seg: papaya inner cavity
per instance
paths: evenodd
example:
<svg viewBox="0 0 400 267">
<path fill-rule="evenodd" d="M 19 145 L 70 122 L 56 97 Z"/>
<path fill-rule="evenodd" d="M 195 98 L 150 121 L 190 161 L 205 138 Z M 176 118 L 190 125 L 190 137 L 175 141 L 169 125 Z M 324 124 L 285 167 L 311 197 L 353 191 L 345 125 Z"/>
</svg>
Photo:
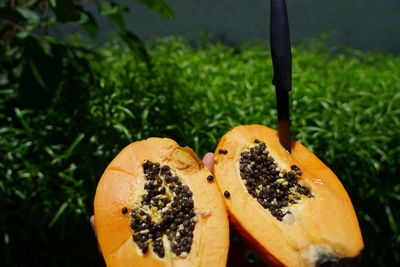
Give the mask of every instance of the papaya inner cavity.
<svg viewBox="0 0 400 267">
<path fill-rule="evenodd" d="M 282 169 L 268 151 L 266 144 L 256 139 L 249 150 L 242 151 L 239 164 L 240 175 L 247 189 L 248 193 L 252 195 L 262 207 L 269 210 L 274 217 L 280 221 L 287 215 L 291 215 L 289 208 L 290 206 L 298 203 L 302 197 L 313 197 L 310 190 L 307 186 L 299 184 L 298 181 L 302 174 L 300 168 L 293 164 L 289 170 Z"/>
<path fill-rule="evenodd" d="M 135 202 L 132 206 L 131 213 L 131 227 L 134 241 L 145 255 L 149 250 L 149 246 L 153 248 L 153 252 L 161 258 L 165 257 L 165 252 L 164 241 L 168 240 L 170 248 L 177 256 L 186 257 L 190 252 L 193 239 L 193 234 L 197 219 L 194 209 L 194 202 L 192 198 L 193 193 L 180 177 L 174 174 L 174 171 L 167 165 L 145 161 L 142 165 L 145 179 L 144 192 Z"/>
</svg>

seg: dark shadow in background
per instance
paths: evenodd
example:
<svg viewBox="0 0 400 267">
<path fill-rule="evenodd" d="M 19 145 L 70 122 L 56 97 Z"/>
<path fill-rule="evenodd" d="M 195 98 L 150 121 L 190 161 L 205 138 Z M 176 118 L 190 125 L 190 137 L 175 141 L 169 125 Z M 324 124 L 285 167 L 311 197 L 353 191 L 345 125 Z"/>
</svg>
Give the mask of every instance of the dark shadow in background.
<svg viewBox="0 0 400 267">
<path fill-rule="evenodd" d="M 359 49 L 374 50 L 379 50 L 396 54 L 400 54 L 400 0 L 355 0 L 351 1 L 343 0 L 331 1 L 309 0 L 287 0 L 292 39 L 295 43 L 306 39 L 318 37 L 323 33 L 328 33 L 334 43 Z M 268 37 L 269 10 L 270 4 L 268 0 L 227 0 L 221 1 L 203 0 L 199 1 L 173 0 L 168 1 L 175 13 L 175 20 L 165 19 L 133 1 L 118 1 L 130 6 L 130 13 L 125 17 L 128 28 L 138 34 L 138 36 L 145 40 L 150 38 L 177 34 L 182 35 L 195 36 L 202 31 L 211 32 L 215 39 L 223 39 L 225 43 L 237 44 L 245 40 L 265 41 Z M 103 42 L 109 39 L 113 30 L 111 25 L 103 18 L 98 18 L 101 30 L 96 42 Z M 64 27 L 56 31 L 58 35 L 76 31 L 76 28 Z M 96 9 L 88 3 L 87 7 L 95 13 Z"/>
</svg>

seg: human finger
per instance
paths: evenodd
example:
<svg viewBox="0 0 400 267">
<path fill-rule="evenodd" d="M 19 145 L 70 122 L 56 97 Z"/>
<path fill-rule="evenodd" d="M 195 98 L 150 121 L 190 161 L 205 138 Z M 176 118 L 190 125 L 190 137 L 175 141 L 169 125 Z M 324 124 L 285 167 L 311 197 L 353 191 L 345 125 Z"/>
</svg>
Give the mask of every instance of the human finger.
<svg viewBox="0 0 400 267">
<path fill-rule="evenodd" d="M 214 153 L 209 152 L 205 154 L 202 161 L 203 161 L 204 165 L 212 172 L 213 172 L 213 167 L 214 159 L 213 161 Z"/>
</svg>

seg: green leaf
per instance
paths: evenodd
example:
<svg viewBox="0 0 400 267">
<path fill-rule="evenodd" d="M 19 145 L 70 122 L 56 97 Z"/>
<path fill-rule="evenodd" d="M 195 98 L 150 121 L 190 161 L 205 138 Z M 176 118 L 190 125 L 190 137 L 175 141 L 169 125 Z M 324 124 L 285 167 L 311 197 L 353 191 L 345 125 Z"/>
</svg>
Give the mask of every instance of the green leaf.
<svg viewBox="0 0 400 267">
<path fill-rule="evenodd" d="M 396 221 L 390 207 L 389 206 L 385 206 L 385 209 L 388 220 L 393 233 L 396 235 L 398 234 L 398 230 L 397 226 Z"/>
<path fill-rule="evenodd" d="M 40 36 L 40 39 L 48 43 L 61 46 L 65 44 L 64 43 L 63 41 L 47 35 L 42 35 L 44 36 Z"/>
<path fill-rule="evenodd" d="M 67 208 L 68 204 L 67 202 L 64 202 L 60 207 L 49 224 L 48 223 L 48 227 L 52 227 L 62 214 L 65 210 Z"/>
<path fill-rule="evenodd" d="M 147 66 L 151 68 L 151 60 L 146 48 L 143 42 L 134 33 L 127 31 L 120 34 L 121 38 L 123 39 L 130 49 L 134 56 L 144 61 L 147 65 Z"/>
<path fill-rule="evenodd" d="M 76 147 L 82 140 L 85 136 L 85 134 L 81 133 L 75 138 L 75 139 L 68 149 L 67 150 L 63 155 L 66 159 L 67 158 L 71 155 L 72 155 L 72 154 Z"/>
<path fill-rule="evenodd" d="M 116 111 L 117 110 L 121 110 L 124 113 L 128 115 L 130 118 L 135 119 L 135 115 L 132 112 L 132 111 L 123 106 L 119 105 L 115 106 Z"/>
<path fill-rule="evenodd" d="M 94 18 L 90 13 L 86 13 L 86 14 L 88 17 L 88 21 L 84 23 L 81 25 L 85 31 L 89 34 L 90 37 L 95 37 L 97 33 L 98 27 L 98 26 Z"/>
<path fill-rule="evenodd" d="M 56 0 L 49 0 L 50 5 L 55 8 L 57 5 Z"/>
<path fill-rule="evenodd" d="M 129 11 L 129 9 L 127 6 L 123 5 L 119 5 L 113 2 L 108 2 L 101 2 L 99 6 L 100 14 L 103 15 L 107 16 L 117 14 L 121 14 L 121 13 Z"/>
<path fill-rule="evenodd" d="M 17 33 L 16 36 L 18 38 L 22 40 L 25 39 L 31 35 L 31 32 L 27 31 L 21 31 Z"/>
<path fill-rule="evenodd" d="M 141 3 L 153 11 L 169 19 L 170 19 L 174 18 L 174 14 L 172 10 L 169 6 L 165 0 L 135 0 Z"/>
<path fill-rule="evenodd" d="M 34 62 L 33 61 L 29 61 L 30 66 L 33 74 L 37 81 L 43 88 L 47 88 L 45 83 L 39 71 L 36 67 Z"/>
<path fill-rule="evenodd" d="M 79 20 L 74 22 L 76 24 L 83 24 L 89 21 L 89 19 L 88 15 L 83 12 L 80 12 L 80 18 Z"/>
<path fill-rule="evenodd" d="M 100 14 L 106 16 L 108 16 L 115 24 L 120 30 L 125 31 L 126 31 L 126 26 L 123 16 L 122 18 L 122 13 L 125 12 L 129 11 L 128 7 L 124 5 L 119 5 L 113 2 L 101 2 L 99 6 Z"/>
<path fill-rule="evenodd" d="M 90 37 L 92 37 L 96 36 L 98 27 L 97 23 L 92 13 L 86 10 L 81 7 L 77 7 L 77 11 L 78 9 L 80 13 L 80 20 L 73 23 L 79 24 L 86 32 L 87 32 Z"/>
<path fill-rule="evenodd" d="M 112 120 L 113 126 L 116 129 L 121 133 L 123 133 L 128 141 L 132 141 L 132 137 L 128 129 L 121 123 L 116 120 Z"/>
<path fill-rule="evenodd" d="M 26 199 L 26 195 L 19 190 L 17 189 L 16 188 L 15 193 L 18 197 L 19 196 L 21 199 Z"/>
<path fill-rule="evenodd" d="M 40 19 L 39 15 L 31 10 L 24 8 L 17 7 L 16 10 L 30 23 L 37 23 L 41 20 Z"/>
<path fill-rule="evenodd" d="M 126 31 L 126 27 L 125 22 L 121 14 L 114 14 L 109 16 L 114 23 L 115 23 L 117 27 L 123 31 Z"/>
</svg>

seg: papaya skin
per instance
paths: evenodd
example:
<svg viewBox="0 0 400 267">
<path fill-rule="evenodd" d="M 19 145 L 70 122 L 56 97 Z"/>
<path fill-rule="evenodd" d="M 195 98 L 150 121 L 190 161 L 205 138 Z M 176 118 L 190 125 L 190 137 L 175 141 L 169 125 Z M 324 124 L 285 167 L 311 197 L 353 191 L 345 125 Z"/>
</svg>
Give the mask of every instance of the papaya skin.
<svg viewBox="0 0 400 267">
<path fill-rule="evenodd" d="M 226 266 L 229 243 L 229 229 L 227 215 L 217 184 L 208 182 L 207 178 L 211 173 L 189 147 L 182 148 L 174 140 L 163 138 L 150 138 L 146 140 L 133 143 L 124 148 L 107 167 L 99 181 L 94 202 L 94 221 L 100 250 L 108 267 L 109 266 Z M 130 215 L 120 212 L 123 207 L 130 208 L 132 203 L 138 195 L 144 184 L 144 178 L 142 165 L 145 160 L 169 165 L 189 187 L 193 194 L 194 207 L 198 212 L 210 210 L 209 216 L 199 216 L 196 224 L 191 251 L 186 258 L 175 256 L 170 250 L 168 241 L 164 242 L 165 252 L 165 258 L 160 258 L 149 249 L 149 253 L 143 254 L 132 239 L 132 232 L 130 226 Z"/>
<path fill-rule="evenodd" d="M 228 209 L 229 220 L 234 227 L 265 262 L 272 266 L 309 266 L 318 265 L 316 256 L 323 255 L 321 250 L 334 256 L 338 266 L 356 262 L 359 257 L 364 246 L 360 229 L 356 215 L 350 199 L 342 184 L 333 172 L 311 152 L 298 142 L 292 140 L 292 151 L 290 155 L 280 144 L 277 131 L 261 125 L 236 126 L 222 137 L 215 151 L 214 158 L 214 173 L 221 192 L 230 191 L 230 198 L 223 198 Z M 242 153 L 256 138 L 265 143 L 269 152 L 281 168 L 289 170 L 291 165 L 296 165 L 303 171 L 299 182 L 309 187 L 314 197 L 302 199 L 300 203 L 290 207 L 294 219 L 293 223 L 281 222 L 271 215 L 270 211 L 262 207 L 247 191 L 239 172 L 239 161 Z"/>
</svg>

